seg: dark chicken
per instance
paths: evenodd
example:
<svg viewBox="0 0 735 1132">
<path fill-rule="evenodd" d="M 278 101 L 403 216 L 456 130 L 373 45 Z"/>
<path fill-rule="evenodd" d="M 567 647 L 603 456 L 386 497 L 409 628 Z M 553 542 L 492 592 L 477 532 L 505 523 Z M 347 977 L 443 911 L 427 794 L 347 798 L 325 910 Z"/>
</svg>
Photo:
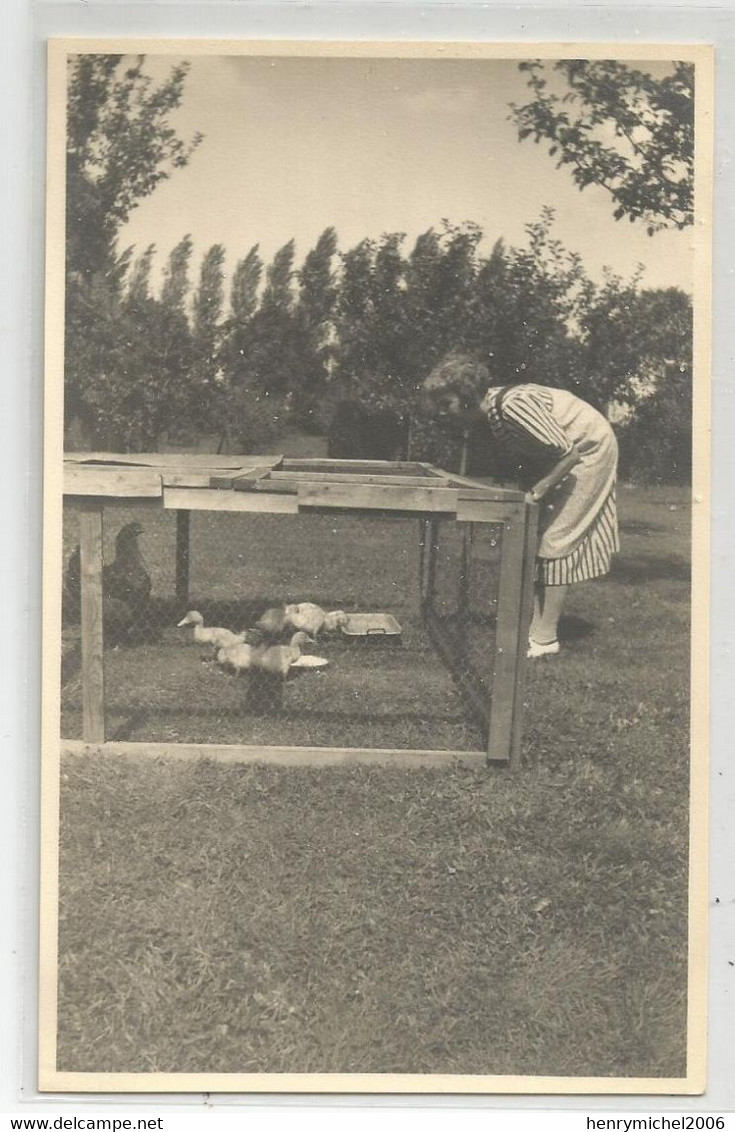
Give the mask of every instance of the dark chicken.
<svg viewBox="0 0 735 1132">
<path fill-rule="evenodd" d="M 133 643 L 154 637 L 155 633 L 151 620 L 150 599 L 152 583 L 138 544 L 142 528 L 138 522 L 132 522 L 121 528 L 115 539 L 115 557 L 113 562 L 103 567 L 102 580 L 104 628 L 106 641 L 110 643 Z M 81 572 L 80 549 L 78 545 L 68 560 L 64 576 L 63 599 L 64 616 L 71 620 L 79 617 L 81 606 Z"/>
</svg>

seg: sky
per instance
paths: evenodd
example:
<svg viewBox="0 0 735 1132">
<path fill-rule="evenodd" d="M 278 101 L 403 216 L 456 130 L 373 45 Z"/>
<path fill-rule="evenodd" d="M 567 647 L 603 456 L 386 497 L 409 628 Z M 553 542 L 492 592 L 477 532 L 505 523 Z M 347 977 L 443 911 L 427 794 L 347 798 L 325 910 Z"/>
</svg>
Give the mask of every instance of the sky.
<svg viewBox="0 0 735 1132">
<path fill-rule="evenodd" d="M 159 274 L 172 247 L 188 232 L 194 241 L 193 270 L 212 243 L 224 244 L 228 273 L 255 243 L 265 263 L 291 238 L 295 238 L 297 266 L 327 226 L 336 228 L 340 250 L 345 251 L 366 237 L 378 238 L 385 232 L 405 232 L 407 253 L 420 233 L 443 222 L 476 222 L 486 234 L 479 250 L 487 255 L 498 237 L 514 247 L 525 244 L 525 225 L 537 219 L 546 204 L 556 210 L 555 234 L 569 250 L 580 253 L 589 276 L 600 281 L 604 266 L 627 278 L 644 264 L 643 286 L 692 288 L 691 230 L 660 232 L 649 238 L 644 224 L 614 221 L 612 198 L 605 190 L 593 186 L 580 193 L 566 170 L 557 169 L 544 144 L 519 143 L 508 103 L 525 101 L 529 94 L 517 60 L 221 56 L 192 56 L 181 105 L 171 119 L 180 136 L 205 135 L 186 168 L 177 170 L 137 207 L 120 233 L 119 247 L 157 245 L 156 270 Z M 174 58 L 148 55 L 145 69 L 158 80 L 169 74 Z M 661 70 L 662 63 L 635 62 L 641 70 Z"/>
</svg>

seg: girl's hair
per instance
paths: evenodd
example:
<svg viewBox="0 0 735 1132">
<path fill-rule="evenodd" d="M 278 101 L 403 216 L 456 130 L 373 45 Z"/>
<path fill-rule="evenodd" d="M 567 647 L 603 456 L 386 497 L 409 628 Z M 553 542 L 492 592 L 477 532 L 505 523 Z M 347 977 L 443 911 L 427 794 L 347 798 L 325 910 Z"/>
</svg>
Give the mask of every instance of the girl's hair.
<svg viewBox="0 0 735 1132">
<path fill-rule="evenodd" d="M 476 407 L 491 383 L 491 376 L 488 367 L 470 355 L 450 355 L 435 366 L 424 383 L 423 390 L 429 394 L 444 391 L 456 394 L 467 408 Z"/>
</svg>

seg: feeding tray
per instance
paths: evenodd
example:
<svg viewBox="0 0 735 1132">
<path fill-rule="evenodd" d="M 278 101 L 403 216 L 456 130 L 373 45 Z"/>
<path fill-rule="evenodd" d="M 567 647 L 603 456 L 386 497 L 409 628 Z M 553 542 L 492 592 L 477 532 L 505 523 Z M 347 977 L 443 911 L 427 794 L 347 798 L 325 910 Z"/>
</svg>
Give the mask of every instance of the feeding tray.
<svg viewBox="0 0 735 1132">
<path fill-rule="evenodd" d="M 402 631 L 401 626 L 392 615 L 381 613 L 354 613 L 348 615 L 346 624 L 341 626 L 342 635 L 351 640 L 361 640 L 373 642 L 396 643 L 400 642 Z"/>
</svg>

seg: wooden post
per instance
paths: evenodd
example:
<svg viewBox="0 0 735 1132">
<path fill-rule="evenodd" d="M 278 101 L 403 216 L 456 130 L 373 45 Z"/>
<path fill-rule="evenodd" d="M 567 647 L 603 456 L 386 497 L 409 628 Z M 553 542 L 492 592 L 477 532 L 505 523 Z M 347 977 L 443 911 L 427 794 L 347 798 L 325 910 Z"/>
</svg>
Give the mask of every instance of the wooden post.
<svg viewBox="0 0 735 1132">
<path fill-rule="evenodd" d="M 526 647 L 532 615 L 534 589 L 539 508 L 535 503 L 526 506 L 523 575 L 518 637 L 519 645 L 516 663 L 516 669 L 511 748 L 511 766 L 515 768 L 520 757 L 521 747 L 523 712 L 523 701 L 527 663 Z"/>
<path fill-rule="evenodd" d="M 512 749 L 514 711 L 516 691 L 518 652 L 521 643 L 518 639 L 523 591 L 523 560 L 526 532 L 525 514 L 521 513 L 508 515 L 504 527 L 501 548 L 501 559 L 495 644 L 495 653 L 492 683 L 488 753 L 491 760 L 504 759 L 510 760 Z"/>
<path fill-rule="evenodd" d="M 184 603 L 188 602 L 189 591 L 190 539 L 190 510 L 178 510 L 176 524 L 176 569 L 175 592 L 177 600 Z"/>
<path fill-rule="evenodd" d="M 102 526 L 103 514 L 101 501 L 94 501 L 84 505 L 80 513 L 81 627 L 83 737 L 86 742 L 103 743 L 105 738 L 104 725 L 103 600 L 102 587 Z"/>
</svg>

